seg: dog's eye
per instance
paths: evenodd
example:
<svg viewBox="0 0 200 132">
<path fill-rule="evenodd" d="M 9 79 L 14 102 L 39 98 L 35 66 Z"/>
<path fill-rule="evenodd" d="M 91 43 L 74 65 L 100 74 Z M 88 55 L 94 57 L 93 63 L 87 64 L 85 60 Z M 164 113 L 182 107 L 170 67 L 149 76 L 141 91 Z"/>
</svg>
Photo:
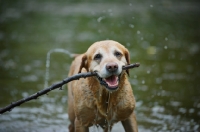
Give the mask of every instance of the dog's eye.
<svg viewBox="0 0 200 132">
<path fill-rule="evenodd" d="M 94 56 L 94 60 L 99 60 L 103 57 L 102 56 L 101 54 L 97 54 Z"/>
<path fill-rule="evenodd" d="M 115 51 L 114 54 L 116 57 L 121 57 L 122 55 L 123 54 L 117 51 Z"/>
</svg>

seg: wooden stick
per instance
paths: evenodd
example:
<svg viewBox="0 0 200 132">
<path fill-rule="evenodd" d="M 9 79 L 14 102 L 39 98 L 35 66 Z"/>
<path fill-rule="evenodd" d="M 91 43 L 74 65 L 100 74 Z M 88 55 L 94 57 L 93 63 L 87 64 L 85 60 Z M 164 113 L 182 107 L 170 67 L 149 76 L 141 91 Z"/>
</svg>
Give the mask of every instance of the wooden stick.
<svg viewBox="0 0 200 132">
<path fill-rule="evenodd" d="M 6 112 L 7 111 L 11 111 L 14 107 L 19 106 L 24 103 L 34 99 L 36 99 L 40 96 L 48 93 L 49 92 L 58 88 L 62 89 L 62 86 L 67 83 L 71 81 L 81 79 L 79 78 L 84 78 L 88 77 L 95 76 L 98 74 L 94 72 L 88 72 L 86 73 L 80 73 L 67 78 L 60 82 L 54 84 L 49 87 L 37 92 L 37 93 L 34 94 L 29 96 L 29 97 L 24 98 L 15 102 L 13 102 L 9 105 L 5 107 L 0 109 L 0 114 L 2 114 Z M 141 65 L 138 63 L 134 63 L 136 64 L 131 64 L 123 67 L 123 70 L 131 69 L 132 68 L 138 67 Z"/>
</svg>

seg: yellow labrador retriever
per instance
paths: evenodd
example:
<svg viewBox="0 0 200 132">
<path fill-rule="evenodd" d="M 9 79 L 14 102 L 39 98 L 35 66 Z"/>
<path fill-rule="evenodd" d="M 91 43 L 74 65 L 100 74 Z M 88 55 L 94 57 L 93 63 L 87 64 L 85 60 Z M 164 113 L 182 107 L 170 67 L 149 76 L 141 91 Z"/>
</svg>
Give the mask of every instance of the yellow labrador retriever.
<svg viewBox="0 0 200 132">
<path fill-rule="evenodd" d="M 116 41 L 108 40 L 93 43 L 84 54 L 78 55 L 72 63 L 69 74 L 69 76 L 82 72 L 97 72 L 98 76 L 83 78 L 79 80 L 68 83 L 68 112 L 70 121 L 69 130 L 71 132 L 88 132 L 90 126 L 94 125 L 101 126 L 105 132 L 111 131 L 113 124 L 119 121 L 121 121 L 124 128 L 126 132 L 138 132 L 136 118 L 134 112 L 135 105 L 135 101 L 133 93 L 132 88 L 128 80 L 128 70 L 124 71 L 122 67 L 130 63 L 129 51 L 125 47 Z"/>
</svg>

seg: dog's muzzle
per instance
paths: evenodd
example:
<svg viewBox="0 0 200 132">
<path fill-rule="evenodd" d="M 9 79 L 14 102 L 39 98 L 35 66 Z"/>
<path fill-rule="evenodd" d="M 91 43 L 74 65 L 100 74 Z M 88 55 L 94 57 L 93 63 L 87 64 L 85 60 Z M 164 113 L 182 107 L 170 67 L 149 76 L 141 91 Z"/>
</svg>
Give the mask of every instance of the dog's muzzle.
<svg viewBox="0 0 200 132">
<path fill-rule="evenodd" d="M 106 78 L 101 78 L 97 73 L 97 77 L 101 85 L 105 86 L 109 91 L 113 91 L 117 90 L 119 86 L 120 78 L 121 74 L 117 76 L 118 75 L 112 75 Z"/>
</svg>

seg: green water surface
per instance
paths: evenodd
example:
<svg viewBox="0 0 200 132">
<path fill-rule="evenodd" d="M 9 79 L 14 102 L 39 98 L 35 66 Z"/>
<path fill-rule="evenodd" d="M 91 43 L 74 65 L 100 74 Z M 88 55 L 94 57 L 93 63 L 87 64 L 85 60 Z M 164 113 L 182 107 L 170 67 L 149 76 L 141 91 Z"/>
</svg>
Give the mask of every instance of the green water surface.
<svg viewBox="0 0 200 132">
<path fill-rule="evenodd" d="M 132 63 L 140 62 L 141 66 L 131 70 L 130 81 L 132 85 L 137 104 L 135 111 L 137 116 L 138 126 L 140 132 L 155 132 L 159 131 L 176 132 L 196 132 L 200 131 L 200 47 L 200 2 L 196 1 L 174 1 L 168 0 L 157 1 L 153 0 L 144 2 L 140 1 L 95 1 L 91 2 L 87 1 L 65 1 L 61 0 L 55 1 L 51 0 L 47 1 L 31 0 L 6 1 L 0 0 L 0 108 L 4 107 L 12 102 L 28 96 L 44 88 L 44 84 L 46 56 L 49 50 L 58 48 L 67 50 L 73 53 L 84 53 L 93 42 L 107 39 L 111 39 L 119 42 L 127 47 L 130 51 Z M 66 86 L 61 90 L 56 90 L 35 100 L 26 103 L 0 116 L 0 132 L 29 132 L 34 131 L 42 132 L 46 131 L 67 132 L 69 123 L 67 112 L 67 88 Z M 67 77 L 70 64 L 72 60 L 68 55 L 61 53 L 52 53 L 51 57 L 50 72 L 50 85 Z M 116 124 L 113 131 L 119 132 L 124 131 L 121 124 Z"/>
</svg>

